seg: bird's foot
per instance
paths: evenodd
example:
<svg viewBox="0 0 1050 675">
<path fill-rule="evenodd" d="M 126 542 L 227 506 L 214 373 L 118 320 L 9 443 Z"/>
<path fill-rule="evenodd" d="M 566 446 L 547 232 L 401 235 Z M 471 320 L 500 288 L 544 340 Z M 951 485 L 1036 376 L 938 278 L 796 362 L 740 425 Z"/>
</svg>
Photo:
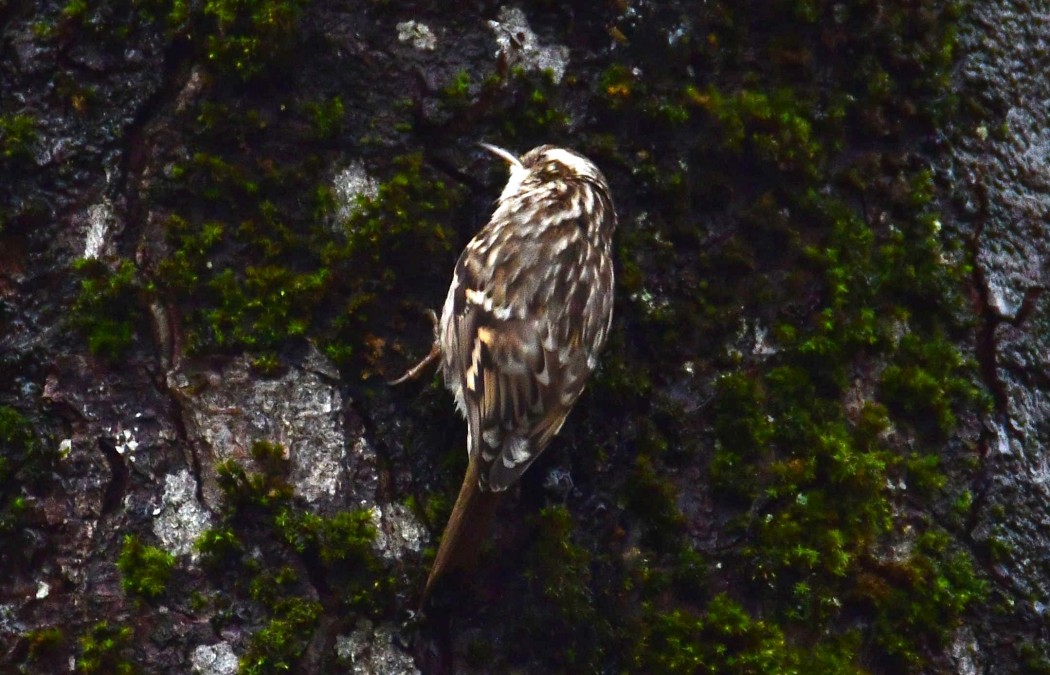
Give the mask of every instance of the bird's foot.
<svg viewBox="0 0 1050 675">
<path fill-rule="evenodd" d="M 441 348 L 439 338 L 439 322 L 436 314 L 432 309 L 428 309 L 427 313 L 433 325 L 434 336 L 434 340 L 430 350 L 427 356 L 397 379 L 390 381 L 388 384 L 392 386 L 401 384 L 411 380 L 418 379 L 427 367 L 441 358 Z"/>
</svg>

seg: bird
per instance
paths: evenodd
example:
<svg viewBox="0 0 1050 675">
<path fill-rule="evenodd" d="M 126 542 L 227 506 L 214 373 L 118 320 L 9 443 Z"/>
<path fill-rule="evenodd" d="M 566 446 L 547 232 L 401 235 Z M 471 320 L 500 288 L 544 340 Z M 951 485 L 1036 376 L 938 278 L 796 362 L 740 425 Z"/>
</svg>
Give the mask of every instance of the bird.
<svg viewBox="0 0 1050 675">
<path fill-rule="evenodd" d="M 420 603 L 421 609 L 440 577 L 454 570 L 467 570 L 473 565 L 501 494 L 525 472 L 558 433 L 598 363 L 612 324 L 614 277 L 612 243 L 618 220 L 607 180 L 594 163 L 576 151 L 544 144 L 519 157 L 502 148 L 481 142 L 480 146 L 505 161 L 510 173 L 490 220 L 469 242 L 457 260 L 439 321 L 434 314 L 435 338 L 430 354 L 395 383 L 416 377 L 427 366 L 440 359 L 443 378 L 467 424 L 468 468 L 426 582 Z"/>
</svg>

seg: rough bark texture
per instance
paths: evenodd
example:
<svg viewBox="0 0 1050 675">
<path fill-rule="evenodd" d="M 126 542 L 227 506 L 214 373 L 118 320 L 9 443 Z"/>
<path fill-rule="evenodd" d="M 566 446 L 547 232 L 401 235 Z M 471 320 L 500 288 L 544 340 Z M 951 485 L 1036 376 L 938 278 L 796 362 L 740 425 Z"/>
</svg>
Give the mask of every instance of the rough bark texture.
<svg viewBox="0 0 1050 675">
<path fill-rule="evenodd" d="M 1050 672 L 1050 377 L 1050 301 L 1049 13 L 1037 3 L 783 0 L 774 2 L 446 3 L 125 0 L 50 2 L 0 0 L 0 621 L 0 670 L 31 673 L 506 672 Z M 440 304 L 459 249 L 486 219 L 505 172 L 472 144 L 480 139 L 522 152 L 542 143 L 565 144 L 591 157 L 609 177 L 619 210 L 617 320 L 602 366 L 556 442 L 504 501 L 475 579 L 439 594 L 429 617 L 410 616 L 465 465 L 463 425 L 436 379 L 392 389 L 384 384 L 430 348 L 425 309 Z"/>
</svg>

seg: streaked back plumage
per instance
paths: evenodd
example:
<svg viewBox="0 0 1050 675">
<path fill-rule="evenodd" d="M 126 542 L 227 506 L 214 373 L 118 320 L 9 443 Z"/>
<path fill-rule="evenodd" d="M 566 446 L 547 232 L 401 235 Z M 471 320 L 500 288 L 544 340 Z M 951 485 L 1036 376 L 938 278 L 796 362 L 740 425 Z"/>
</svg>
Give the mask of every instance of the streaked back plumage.
<svg viewBox="0 0 1050 675">
<path fill-rule="evenodd" d="M 482 490 L 503 491 L 525 471 L 558 432 L 593 371 L 609 332 L 613 303 L 613 273 L 611 242 L 617 219 L 606 179 L 593 163 L 573 151 L 546 145 L 533 149 L 518 160 L 504 151 L 498 152 L 511 162 L 511 175 L 489 223 L 470 241 L 457 263 L 440 321 L 440 340 L 444 378 L 468 424 L 468 453 L 479 465 L 479 483 Z"/>
</svg>

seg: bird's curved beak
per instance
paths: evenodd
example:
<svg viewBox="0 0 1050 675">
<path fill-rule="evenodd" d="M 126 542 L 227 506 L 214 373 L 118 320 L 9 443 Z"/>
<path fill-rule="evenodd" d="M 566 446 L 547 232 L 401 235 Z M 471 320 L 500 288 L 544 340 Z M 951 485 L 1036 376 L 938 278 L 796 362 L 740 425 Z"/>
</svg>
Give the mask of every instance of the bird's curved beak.
<svg viewBox="0 0 1050 675">
<path fill-rule="evenodd" d="M 478 146 L 490 152 L 504 160 L 510 165 L 512 169 L 523 169 L 523 166 L 519 158 L 514 155 L 510 152 L 497 146 L 482 142 L 478 142 Z"/>
</svg>

